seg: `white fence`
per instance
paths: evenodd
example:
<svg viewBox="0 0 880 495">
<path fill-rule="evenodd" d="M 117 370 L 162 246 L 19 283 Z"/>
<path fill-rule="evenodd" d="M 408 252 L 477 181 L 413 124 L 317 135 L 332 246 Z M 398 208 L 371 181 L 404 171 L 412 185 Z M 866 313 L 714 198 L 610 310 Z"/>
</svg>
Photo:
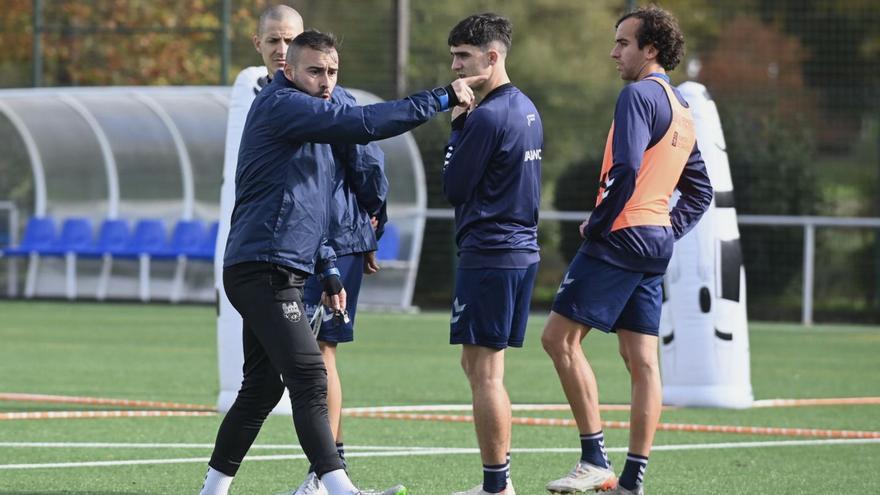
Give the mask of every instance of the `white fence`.
<svg viewBox="0 0 880 495">
<path fill-rule="evenodd" d="M 738 215 L 738 224 L 743 225 L 778 226 L 800 226 L 804 229 L 803 244 L 803 264 L 802 309 L 801 320 L 804 325 L 811 325 L 813 321 L 813 308 L 815 273 L 815 235 L 817 227 L 860 228 L 870 228 L 880 230 L 880 218 L 827 217 L 821 216 L 748 215 Z M 573 221 L 580 222 L 589 217 L 590 211 L 567 211 L 545 210 L 540 213 L 541 220 Z M 454 213 L 453 209 L 428 209 L 426 213 L 428 219 L 454 219 Z"/>
<path fill-rule="evenodd" d="M 800 226 L 804 231 L 803 241 L 802 294 L 802 307 L 801 320 L 804 325 L 811 325 L 813 321 L 813 308 L 815 275 L 816 229 L 822 227 L 849 228 L 866 228 L 880 230 L 880 218 L 827 217 L 821 216 L 744 215 L 738 215 L 739 225 L 780 226 Z M 19 211 L 13 202 L 0 200 L 0 214 L 6 213 L 8 220 L 8 237 L 10 246 L 16 244 L 20 224 Z M 546 210 L 541 212 L 541 220 L 548 220 L 580 222 L 589 217 L 589 211 L 566 211 Z M 7 274 L 7 297 L 17 297 L 17 267 L 14 259 L 7 258 L 8 265 Z M 435 209 L 426 209 L 425 214 L 426 219 L 454 219 L 453 209 Z"/>
</svg>

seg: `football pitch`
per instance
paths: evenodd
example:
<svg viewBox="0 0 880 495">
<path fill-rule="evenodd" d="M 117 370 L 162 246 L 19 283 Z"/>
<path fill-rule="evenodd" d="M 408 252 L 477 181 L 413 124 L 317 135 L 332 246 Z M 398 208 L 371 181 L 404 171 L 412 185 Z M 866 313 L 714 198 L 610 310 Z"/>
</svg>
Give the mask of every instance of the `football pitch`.
<svg viewBox="0 0 880 495">
<path fill-rule="evenodd" d="M 222 416 L 209 411 L 219 392 L 214 309 L 206 306 L 141 305 L 0 301 L 0 494 L 197 494 Z M 857 404 L 834 401 L 743 410 L 667 409 L 660 420 L 669 428 L 658 432 L 646 477 L 646 494 L 771 494 L 880 493 L 880 329 L 872 327 L 750 323 L 752 380 L 755 398 L 772 407 L 771 399 L 820 399 L 865 398 Z M 360 313 L 354 343 L 340 346 L 338 356 L 346 406 L 375 416 L 347 416 L 342 420 L 350 475 L 361 487 L 382 487 L 401 482 L 414 494 L 442 495 L 472 487 L 482 480 L 473 425 L 467 421 L 470 392 L 459 364 L 459 348 L 448 345 L 448 313 L 398 314 Z M 512 480 L 519 495 L 541 494 L 545 483 L 566 473 L 579 457 L 577 430 L 563 420 L 571 419 L 564 400 L 554 369 L 539 342 L 544 314 L 531 316 L 525 348 L 508 352 L 506 383 L 514 405 L 548 405 L 514 410 Z M 294 490 L 308 470 L 288 416 L 271 416 L 232 484 L 232 494 L 274 494 Z M 584 343 L 600 384 L 600 402 L 609 405 L 629 403 L 629 380 L 616 348 L 616 338 L 593 332 Z M 618 472 L 624 463 L 627 430 L 614 423 L 628 420 L 627 411 L 614 408 L 602 412 L 611 459 Z M 717 429 L 691 425 L 740 426 L 740 433 L 710 431 Z M 179 416 L 178 404 L 196 405 L 195 415 Z M 825 430 L 822 437 L 804 429 Z"/>
</svg>

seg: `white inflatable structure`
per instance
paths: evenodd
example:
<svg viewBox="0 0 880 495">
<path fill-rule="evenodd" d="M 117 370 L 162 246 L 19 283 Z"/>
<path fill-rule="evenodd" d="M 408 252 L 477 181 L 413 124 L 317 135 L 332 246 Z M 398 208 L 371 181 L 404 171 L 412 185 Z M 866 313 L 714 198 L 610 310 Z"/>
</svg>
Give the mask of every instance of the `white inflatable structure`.
<svg viewBox="0 0 880 495">
<path fill-rule="evenodd" d="M 716 107 L 703 85 L 687 81 L 677 87 L 689 104 L 694 118 L 698 143 L 714 189 L 713 202 L 697 226 L 675 244 L 674 251 L 664 282 L 664 299 L 660 330 L 661 346 L 660 354 L 664 405 L 739 408 L 751 407 L 753 400 L 750 371 L 745 282 L 736 213 L 733 200 L 733 187 L 722 128 Z"/>
<path fill-rule="evenodd" d="M 242 381 L 243 356 L 242 339 L 242 319 L 226 296 L 223 284 L 223 260 L 230 227 L 231 214 L 235 200 L 235 176 L 240 142 L 247 115 L 253 101 L 260 89 L 258 79 L 268 76 L 266 66 L 244 68 L 234 80 L 229 106 L 221 192 L 219 223 L 214 262 L 215 287 L 217 292 L 217 332 L 220 391 L 218 399 L 218 411 L 227 412 L 234 402 Z M 287 389 L 273 413 L 291 413 L 291 407 Z"/>
</svg>

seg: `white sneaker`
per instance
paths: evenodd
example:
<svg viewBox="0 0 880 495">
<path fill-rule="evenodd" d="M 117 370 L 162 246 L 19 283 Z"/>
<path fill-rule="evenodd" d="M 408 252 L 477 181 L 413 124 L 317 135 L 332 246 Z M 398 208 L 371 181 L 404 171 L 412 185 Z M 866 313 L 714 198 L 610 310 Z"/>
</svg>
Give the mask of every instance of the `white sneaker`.
<svg viewBox="0 0 880 495">
<path fill-rule="evenodd" d="M 483 490 L 482 483 L 474 487 L 470 490 L 463 492 L 457 492 L 452 495 L 515 495 L 515 491 L 511 480 L 508 478 L 506 488 L 498 494 L 491 494 Z"/>
<path fill-rule="evenodd" d="M 328 492 L 324 485 L 314 472 L 310 472 L 303 482 L 295 491 L 282 494 L 277 495 L 328 495 Z"/>
<path fill-rule="evenodd" d="M 583 493 L 589 490 L 596 491 L 605 491 L 613 489 L 617 486 L 617 479 L 613 471 L 609 469 L 599 467 L 583 461 L 579 461 L 577 465 L 564 477 L 550 482 L 546 485 L 546 489 L 552 493 Z"/>
</svg>

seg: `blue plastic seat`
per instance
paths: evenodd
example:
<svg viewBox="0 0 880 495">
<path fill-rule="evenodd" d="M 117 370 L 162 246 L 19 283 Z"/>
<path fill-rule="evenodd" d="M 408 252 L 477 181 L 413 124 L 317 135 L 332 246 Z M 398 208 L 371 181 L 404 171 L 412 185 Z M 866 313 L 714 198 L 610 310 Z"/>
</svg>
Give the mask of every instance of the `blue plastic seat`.
<svg viewBox="0 0 880 495">
<path fill-rule="evenodd" d="M 64 220 L 60 235 L 47 247 L 39 251 L 39 256 L 54 257 L 64 257 L 66 274 L 65 293 L 69 301 L 77 298 L 77 251 L 92 246 L 93 233 L 91 220 L 79 217 L 72 217 Z"/>
<path fill-rule="evenodd" d="M 384 233 L 378 242 L 378 246 L 376 256 L 378 260 L 398 260 L 400 249 L 400 236 L 399 229 L 394 225 L 390 223 L 386 223 L 384 227 Z"/>
<path fill-rule="evenodd" d="M 179 220 L 175 226 L 170 243 L 165 248 L 155 252 L 150 253 L 152 258 L 157 259 L 173 259 L 179 256 L 185 256 L 196 249 L 203 240 L 205 233 L 204 224 L 198 220 Z"/>
<path fill-rule="evenodd" d="M 201 242 L 192 249 L 186 252 L 185 255 L 190 259 L 199 261 L 212 262 L 214 259 L 219 226 L 219 222 L 214 221 L 210 226 L 202 238 Z"/>
<path fill-rule="evenodd" d="M 128 242 L 120 248 L 111 250 L 107 252 L 112 258 L 129 259 L 137 259 L 139 263 L 139 296 L 142 302 L 150 301 L 150 261 L 152 256 L 165 252 L 168 248 L 166 242 L 166 229 L 163 221 L 158 219 L 141 219 L 136 223 L 134 231 Z M 99 286 L 98 298 L 102 299 L 106 294 L 106 286 Z"/>
<path fill-rule="evenodd" d="M 26 225 L 22 241 L 16 246 L 8 248 L 0 252 L 3 256 L 16 257 L 26 257 L 32 254 L 37 254 L 51 247 L 55 239 L 55 228 L 54 221 L 48 217 L 31 217 Z"/>
<path fill-rule="evenodd" d="M 70 253 L 76 253 L 80 250 L 88 248 L 92 244 L 93 234 L 91 221 L 86 218 L 72 217 L 64 220 L 60 235 L 48 246 L 40 250 L 39 254 L 47 256 L 64 256 Z"/>
<path fill-rule="evenodd" d="M 12 258 L 23 257 L 29 259 L 24 294 L 26 298 L 32 298 L 35 293 L 40 261 L 40 253 L 51 246 L 55 239 L 55 228 L 54 221 L 48 217 L 31 217 L 25 227 L 23 238 L 19 245 L 0 251 L 0 256 Z"/>
<path fill-rule="evenodd" d="M 161 253 L 167 249 L 166 242 L 166 229 L 163 221 L 158 219 L 142 219 L 137 222 L 134 231 L 127 244 L 117 250 L 109 251 L 112 256 L 122 258 L 137 258 L 141 255 L 152 255 L 156 253 Z"/>
<path fill-rule="evenodd" d="M 123 252 L 131 242 L 131 232 L 127 221 L 119 219 L 105 219 L 102 223 L 96 240 L 92 245 L 81 248 L 75 253 L 82 258 L 103 258 L 96 294 L 97 300 L 104 300 L 107 295 L 111 272 L 113 255 Z"/>
<path fill-rule="evenodd" d="M 96 241 L 93 244 L 79 248 L 75 252 L 78 256 L 92 258 L 99 258 L 106 254 L 118 253 L 124 250 L 130 241 L 131 233 L 128 224 L 125 220 L 117 219 L 107 219 L 102 222 Z"/>
</svg>

